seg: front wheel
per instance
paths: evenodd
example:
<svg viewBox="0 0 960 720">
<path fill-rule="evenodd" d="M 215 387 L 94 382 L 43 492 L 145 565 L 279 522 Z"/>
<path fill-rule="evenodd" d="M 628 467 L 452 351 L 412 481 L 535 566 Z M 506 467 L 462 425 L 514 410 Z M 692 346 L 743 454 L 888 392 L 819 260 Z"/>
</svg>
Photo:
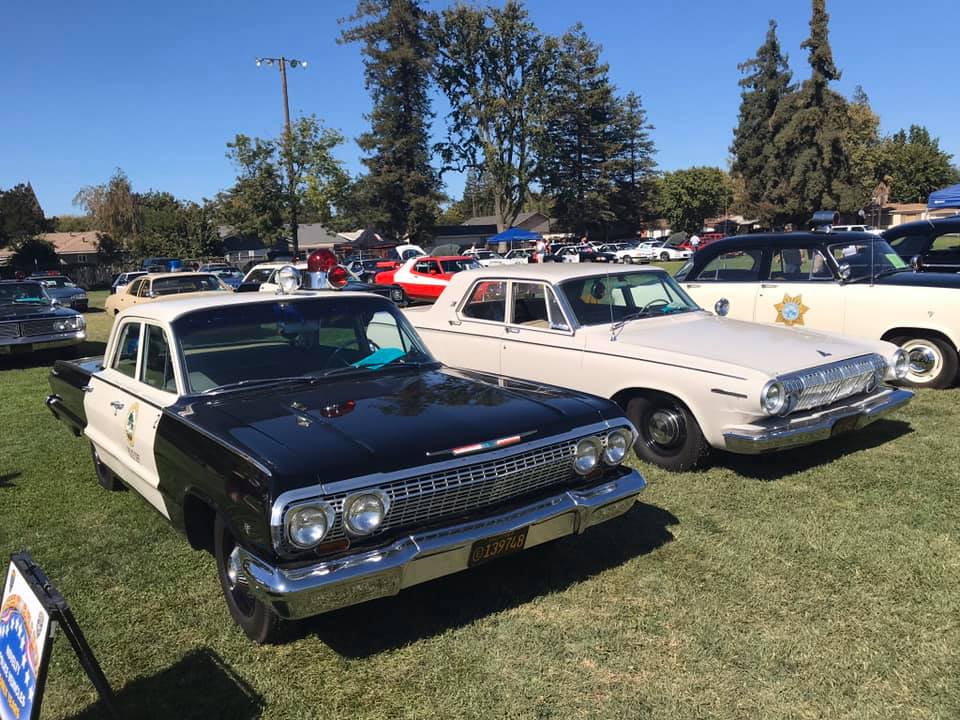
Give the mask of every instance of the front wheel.
<svg viewBox="0 0 960 720">
<path fill-rule="evenodd" d="M 105 490 L 112 491 L 124 490 L 125 486 L 101 460 L 94 445 L 91 442 L 91 449 L 93 462 L 98 482 Z"/>
<path fill-rule="evenodd" d="M 675 398 L 667 395 L 651 394 L 636 396 L 629 401 L 626 408 L 628 417 L 637 429 L 639 435 L 634 447 L 636 454 L 642 459 L 674 472 L 680 472 L 696 468 L 709 456 L 710 447 L 706 442 L 696 420 L 687 408 Z"/>
<path fill-rule="evenodd" d="M 663 252 L 660 256 L 661 261 L 668 261 L 670 260 L 670 256 L 667 252 Z"/>
<path fill-rule="evenodd" d="M 952 384 L 958 373 L 958 356 L 956 350 L 948 343 L 938 338 L 926 337 L 905 337 L 895 338 L 891 341 L 902 347 L 909 357 L 908 372 L 902 383 L 914 387 L 946 388 Z"/>
<path fill-rule="evenodd" d="M 633 257 L 628 255 L 629 256 L 625 256 L 624 260 L 626 264 L 631 264 L 635 263 Z"/>
<path fill-rule="evenodd" d="M 283 622 L 270 608 L 258 600 L 250 593 L 233 551 L 236 547 L 236 542 L 228 526 L 218 513 L 214 525 L 214 551 L 220 583 L 229 611 L 234 620 L 251 640 L 261 644 L 276 643 L 280 638 Z"/>
</svg>

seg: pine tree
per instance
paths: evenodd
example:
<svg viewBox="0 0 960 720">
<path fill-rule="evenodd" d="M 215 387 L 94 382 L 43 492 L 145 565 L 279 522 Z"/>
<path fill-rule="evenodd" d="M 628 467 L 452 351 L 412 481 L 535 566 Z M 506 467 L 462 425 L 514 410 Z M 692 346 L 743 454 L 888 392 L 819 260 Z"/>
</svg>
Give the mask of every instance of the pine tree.
<svg viewBox="0 0 960 720">
<path fill-rule="evenodd" d="M 745 75 L 740 79 L 741 97 L 738 126 L 734 129 L 734 138 L 730 150 L 733 157 L 731 173 L 742 180 L 743 204 L 742 211 L 768 223 L 772 221 L 775 211 L 770 201 L 771 190 L 781 177 L 782 171 L 780 160 L 777 156 L 774 140 L 778 129 L 774 123 L 777 108 L 781 101 L 795 91 L 787 56 L 782 53 L 777 34 L 777 22 L 771 18 L 764 43 L 758 48 L 756 56 L 737 67 Z"/>
<path fill-rule="evenodd" d="M 614 186 L 614 193 L 610 203 L 616 218 L 631 230 L 636 230 L 655 209 L 653 194 L 656 163 L 654 159 L 655 145 L 649 134 L 653 127 L 648 121 L 640 97 L 631 92 L 616 102 L 616 111 L 612 130 L 615 140 L 616 153 L 610 165 L 610 172 Z"/>
<path fill-rule="evenodd" d="M 561 227 L 578 234 L 602 227 L 616 218 L 611 205 L 614 188 L 611 164 L 617 152 L 614 128 L 617 110 L 613 89 L 608 76 L 608 65 L 600 61 L 601 46 L 590 40 L 581 25 L 577 24 L 560 39 L 552 82 L 549 86 L 547 104 L 548 110 L 541 153 L 542 161 L 541 168 L 543 188 L 553 198 L 555 215 Z"/>
<path fill-rule="evenodd" d="M 373 101 L 369 131 L 358 138 L 358 144 L 367 155 L 363 161 L 368 170 L 365 187 L 374 206 L 382 211 L 383 222 L 381 230 L 397 238 L 406 236 L 412 242 L 424 241 L 429 235 L 439 211 L 439 176 L 430 165 L 428 134 L 432 113 L 429 92 L 435 51 L 429 30 L 430 18 L 419 0 L 359 0 L 355 13 L 348 21 L 356 24 L 343 30 L 340 42 L 360 42 L 365 59 L 365 82 Z"/>
<path fill-rule="evenodd" d="M 810 23 L 810 35 L 800 46 L 808 50 L 811 74 L 797 92 L 782 99 L 775 114 L 774 123 L 780 127 L 775 139 L 775 150 L 782 179 L 770 193 L 776 220 L 803 225 L 813 212 L 822 209 L 855 212 L 861 208 L 865 199 L 852 171 L 848 145 L 850 122 L 846 100 L 828 86 L 840 78 L 840 72 L 834 63 L 828 36 L 828 15 L 825 8 L 825 0 L 813 0 L 813 10 Z"/>
<path fill-rule="evenodd" d="M 47 221 L 30 182 L 23 184 L 18 184 L 6 191 L 0 190 L 0 248 L 14 241 L 31 238 L 47 230 Z"/>
<path fill-rule="evenodd" d="M 862 196 L 864 203 L 872 197 L 879 181 L 883 179 L 878 170 L 880 144 L 879 127 L 880 119 L 872 109 L 866 92 L 858 84 L 848 105 L 849 131 L 847 142 L 852 170 L 856 184 Z"/>
</svg>

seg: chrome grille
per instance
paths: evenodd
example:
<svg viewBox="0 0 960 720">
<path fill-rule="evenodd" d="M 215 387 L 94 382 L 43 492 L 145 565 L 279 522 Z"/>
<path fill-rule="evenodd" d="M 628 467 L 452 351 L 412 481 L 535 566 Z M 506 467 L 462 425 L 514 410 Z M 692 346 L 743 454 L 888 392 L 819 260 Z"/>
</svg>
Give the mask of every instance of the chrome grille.
<svg viewBox="0 0 960 720">
<path fill-rule="evenodd" d="M 802 371 L 780 378 L 788 393 L 796 393 L 800 397 L 793 410 L 795 412 L 829 405 L 835 402 L 859 393 L 871 391 L 882 381 L 887 366 L 885 361 L 880 355 L 871 354 Z"/>
<path fill-rule="evenodd" d="M 0 338 L 15 338 L 20 336 L 20 328 L 19 323 L 14 322 L 12 323 L 0 323 Z"/>
<path fill-rule="evenodd" d="M 576 477 L 572 465 L 576 444 L 580 437 L 491 461 L 474 463 L 439 472 L 420 475 L 379 486 L 390 497 L 390 510 L 383 525 L 377 533 L 404 526 L 433 521 L 448 516 L 461 514 L 508 500 L 536 490 L 559 484 Z M 342 511 L 347 492 L 327 497 L 336 512 L 336 519 L 326 541 L 343 538 Z"/>
<path fill-rule="evenodd" d="M 54 320 L 35 320 L 33 321 L 25 321 L 21 323 L 21 332 L 23 336 L 47 335 L 61 332 L 54 329 Z"/>
</svg>

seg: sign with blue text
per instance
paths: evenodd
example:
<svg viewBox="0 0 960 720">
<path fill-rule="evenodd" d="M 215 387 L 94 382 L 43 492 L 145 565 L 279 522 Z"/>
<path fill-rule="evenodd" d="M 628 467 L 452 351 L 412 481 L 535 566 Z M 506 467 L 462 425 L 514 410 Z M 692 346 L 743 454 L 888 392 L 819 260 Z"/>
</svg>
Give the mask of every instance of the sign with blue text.
<svg viewBox="0 0 960 720">
<path fill-rule="evenodd" d="M 39 716 L 40 697 L 50 649 L 51 619 L 47 607 L 14 559 L 10 563 L 5 579 L 0 607 L 0 720 L 32 720 Z"/>
</svg>

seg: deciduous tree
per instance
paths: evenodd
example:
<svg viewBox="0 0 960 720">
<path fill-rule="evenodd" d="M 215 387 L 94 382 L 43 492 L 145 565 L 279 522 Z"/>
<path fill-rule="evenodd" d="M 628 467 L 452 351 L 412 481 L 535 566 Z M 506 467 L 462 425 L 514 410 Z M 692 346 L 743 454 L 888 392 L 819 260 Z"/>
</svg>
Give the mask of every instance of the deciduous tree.
<svg viewBox="0 0 960 720">
<path fill-rule="evenodd" d="M 126 248 L 140 229 L 140 216 L 137 204 L 137 199 L 127 175 L 118 167 L 106 184 L 83 187 L 76 195 L 73 201 L 74 205 L 81 207 L 93 221 L 95 229 L 107 235 L 116 243 Z"/>
<path fill-rule="evenodd" d="M 666 173 L 660 181 L 658 195 L 660 212 L 670 223 L 671 229 L 675 232 L 681 231 L 691 234 L 701 232 L 705 218 L 720 214 L 725 211 L 732 199 L 732 188 L 729 176 L 718 167 L 692 167 L 692 168 Z"/>
<path fill-rule="evenodd" d="M 951 164 L 952 156 L 940 148 L 938 138 L 932 137 L 926 127 L 913 124 L 908 131 L 901 130 L 880 142 L 877 151 L 877 176 L 890 178 L 890 200 L 894 202 L 925 202 L 930 192 L 960 181 L 960 173 Z"/>
</svg>

